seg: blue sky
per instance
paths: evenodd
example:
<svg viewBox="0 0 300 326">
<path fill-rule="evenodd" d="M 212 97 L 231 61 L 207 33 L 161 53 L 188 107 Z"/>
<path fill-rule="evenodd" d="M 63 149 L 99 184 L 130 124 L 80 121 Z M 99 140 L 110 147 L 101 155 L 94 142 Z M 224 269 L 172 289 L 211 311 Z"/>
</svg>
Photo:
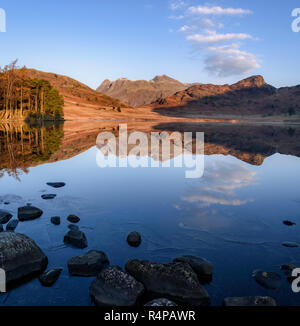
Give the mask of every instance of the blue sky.
<svg viewBox="0 0 300 326">
<path fill-rule="evenodd" d="M 7 33 L 0 33 L 0 66 L 18 57 L 20 65 L 70 76 L 95 88 L 106 78 L 113 80 L 122 77 L 133 79 L 150 79 L 159 74 L 166 74 L 185 82 L 208 82 L 221 84 L 235 82 L 249 75 L 262 74 L 268 82 L 276 86 L 283 86 L 300 84 L 300 67 L 299 63 L 300 41 L 300 33 L 293 33 L 291 26 L 293 19 L 291 15 L 293 9 L 300 6 L 300 2 L 295 0 L 277 1 L 242 0 L 205 1 L 195 0 L 64 0 L 41 1 L 35 0 L 3 0 L 0 5 L 6 12 Z"/>
</svg>

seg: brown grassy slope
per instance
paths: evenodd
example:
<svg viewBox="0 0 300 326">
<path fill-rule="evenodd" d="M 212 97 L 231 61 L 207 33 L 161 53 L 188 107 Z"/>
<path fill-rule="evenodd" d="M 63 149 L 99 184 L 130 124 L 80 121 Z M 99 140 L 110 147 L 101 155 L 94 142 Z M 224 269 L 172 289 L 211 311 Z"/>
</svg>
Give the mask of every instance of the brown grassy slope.
<svg viewBox="0 0 300 326">
<path fill-rule="evenodd" d="M 77 103 L 97 105 L 107 107 L 128 107 L 128 105 L 123 104 L 118 100 L 110 97 L 104 94 L 97 92 L 86 85 L 75 80 L 69 77 L 52 73 L 43 72 L 33 69 L 27 69 L 27 72 L 30 78 L 38 78 L 47 80 L 51 83 L 53 87 L 57 88 L 66 101 L 77 102 Z"/>
<path fill-rule="evenodd" d="M 161 76 L 157 76 L 153 79 L 149 81 L 143 80 L 138 80 L 134 81 L 123 78 L 119 79 L 115 81 L 106 80 L 97 88 L 97 92 L 98 91 L 118 99 L 123 102 L 135 107 L 136 107 L 151 103 L 162 97 L 166 97 L 172 95 L 176 92 L 188 88 L 191 84 L 182 83 L 172 78 L 165 75 Z"/>
<path fill-rule="evenodd" d="M 191 87 L 186 90 L 178 92 L 171 96 L 165 98 L 161 98 L 151 105 L 159 113 L 163 115 L 176 116 L 197 115 L 209 115 L 214 116 L 222 114 L 225 115 L 263 115 L 267 116 L 287 114 L 291 110 L 298 114 L 300 113 L 300 107 L 299 103 L 300 95 L 300 86 L 278 89 L 266 83 L 262 76 L 253 76 L 232 85 L 216 85 L 208 84 L 196 85 Z"/>
</svg>

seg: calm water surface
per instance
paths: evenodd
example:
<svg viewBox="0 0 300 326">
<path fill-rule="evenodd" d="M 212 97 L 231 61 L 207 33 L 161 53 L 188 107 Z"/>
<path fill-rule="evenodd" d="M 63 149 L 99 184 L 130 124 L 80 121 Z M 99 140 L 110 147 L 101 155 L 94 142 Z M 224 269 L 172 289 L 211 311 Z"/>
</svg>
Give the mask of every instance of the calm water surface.
<svg viewBox="0 0 300 326">
<path fill-rule="evenodd" d="M 71 136 L 61 127 L 45 130 L 48 136 L 36 136 L 36 130 L 30 130 L 21 137 L 18 130 L 8 134 L 2 131 L 0 194 L 0 209 L 8 209 L 16 218 L 18 207 L 31 203 L 45 211 L 41 218 L 32 222 L 19 223 L 17 231 L 33 238 L 49 258 L 49 268 L 63 267 L 64 271 L 56 284 L 51 288 L 43 288 L 37 279 L 19 287 L 0 297 L 0 303 L 7 305 L 91 305 L 88 288 L 94 278 L 81 278 L 68 276 L 67 259 L 92 249 L 103 250 L 109 257 L 112 265 L 124 266 L 129 259 L 146 259 L 162 262 L 168 262 L 181 255 L 194 255 L 206 258 L 215 264 L 213 283 L 206 286 L 214 305 L 221 305 L 224 298 L 230 296 L 270 295 L 281 305 L 300 305 L 300 294 L 293 294 L 291 287 L 280 270 L 281 264 L 294 263 L 300 267 L 300 248 L 284 248 L 281 242 L 290 241 L 300 243 L 300 166 L 299 129 L 289 127 L 260 127 L 260 137 L 256 131 L 247 130 L 253 137 L 240 134 L 240 126 L 193 126 L 199 131 L 207 131 L 207 147 L 209 151 L 205 157 L 205 174 L 201 179 L 185 179 L 185 168 L 134 169 L 130 168 L 99 168 L 96 163 L 97 149 L 95 145 L 96 134 L 90 136 L 91 142 L 84 146 L 79 142 L 88 138 L 86 133 L 73 142 Z M 79 226 L 88 238 L 89 247 L 83 251 L 65 246 L 63 240 L 68 224 L 66 219 L 69 214 L 77 214 L 81 219 Z M 257 269 L 276 272 L 282 275 L 281 287 L 276 290 L 266 290 L 253 280 L 252 272 Z M 143 235 L 143 244 L 138 248 L 130 248 L 126 242 L 127 233 L 137 230 Z M 52 181 L 64 181 L 67 187 L 59 189 L 50 188 L 45 184 Z M 62 216 L 62 224 L 56 227 L 50 223 L 51 216 Z M 54 192 L 58 197 L 50 201 L 41 200 L 41 195 Z M 298 224 L 294 227 L 283 226 L 283 220 L 292 220 Z M 79 145 L 82 146 L 79 155 L 75 152 Z M 6 200 L 11 205 L 3 205 Z M 23 151 L 20 155 L 20 145 Z M 60 156 L 55 157 L 60 150 Z"/>
</svg>

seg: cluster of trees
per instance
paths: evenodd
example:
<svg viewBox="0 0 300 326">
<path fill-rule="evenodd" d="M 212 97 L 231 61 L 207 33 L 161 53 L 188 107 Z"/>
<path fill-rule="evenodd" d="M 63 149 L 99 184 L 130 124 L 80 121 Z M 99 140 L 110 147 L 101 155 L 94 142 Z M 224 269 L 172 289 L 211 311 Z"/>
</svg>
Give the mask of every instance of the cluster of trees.
<svg viewBox="0 0 300 326">
<path fill-rule="evenodd" d="M 21 68 L 17 67 L 17 60 L 9 64 L 0 69 L 0 120 L 30 119 L 45 120 L 58 120 L 62 119 L 64 115 L 63 110 L 64 101 L 57 89 L 53 88 L 47 80 L 41 79 L 32 79 L 27 76 L 25 67 Z"/>
</svg>

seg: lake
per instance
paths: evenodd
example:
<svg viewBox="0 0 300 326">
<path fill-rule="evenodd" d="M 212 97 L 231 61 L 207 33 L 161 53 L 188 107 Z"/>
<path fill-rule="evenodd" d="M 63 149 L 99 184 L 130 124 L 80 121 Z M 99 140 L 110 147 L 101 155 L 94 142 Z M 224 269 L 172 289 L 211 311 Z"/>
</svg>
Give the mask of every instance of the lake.
<svg viewBox="0 0 300 326">
<path fill-rule="evenodd" d="M 32 238 L 49 258 L 48 268 L 63 267 L 63 273 L 53 288 L 43 288 L 37 278 L 0 296 L 0 302 L 4 305 L 92 305 L 88 288 L 94 278 L 71 277 L 68 272 L 67 259 L 93 249 L 104 251 L 108 256 L 112 265 L 124 266 L 129 259 L 146 259 L 159 262 L 169 262 L 180 255 L 193 255 L 205 258 L 214 264 L 215 269 L 212 283 L 205 285 L 214 306 L 220 306 L 225 297 L 261 295 L 273 297 L 279 305 L 300 305 L 300 294 L 293 293 L 291 286 L 280 269 L 280 265 L 292 263 L 300 267 L 300 248 L 289 248 L 282 246 L 283 242 L 300 242 L 300 127 L 296 125 L 265 125 L 210 123 L 176 123 L 168 124 L 132 123 L 128 125 L 129 131 L 158 132 L 188 131 L 205 133 L 204 177 L 190 180 L 185 177 L 186 168 L 172 167 L 172 157 L 170 168 L 100 168 L 97 162 L 96 138 L 99 132 L 110 131 L 117 135 L 118 122 L 96 123 L 78 123 L 66 122 L 65 125 L 48 126 L 41 128 L 16 125 L 0 125 L 0 208 L 10 211 L 16 219 L 18 207 L 31 204 L 43 210 L 44 214 L 37 220 L 19 223 L 16 232 L 25 234 Z M 79 227 L 86 234 L 89 246 L 84 251 L 64 245 L 63 239 L 68 230 L 67 217 L 70 213 L 81 217 Z M 267 290 L 253 280 L 252 273 L 257 269 L 280 274 L 282 278 L 280 286 L 277 290 Z M 126 237 L 132 231 L 139 231 L 143 239 L 141 247 L 133 248 L 126 243 Z M 66 186 L 59 189 L 49 188 L 47 182 L 65 182 Z M 60 226 L 52 225 L 49 219 L 53 216 L 59 216 L 63 219 Z M 42 200 L 41 195 L 51 193 L 58 195 L 54 200 Z M 287 226 L 282 223 L 286 220 L 296 222 L 296 226 Z"/>
</svg>

